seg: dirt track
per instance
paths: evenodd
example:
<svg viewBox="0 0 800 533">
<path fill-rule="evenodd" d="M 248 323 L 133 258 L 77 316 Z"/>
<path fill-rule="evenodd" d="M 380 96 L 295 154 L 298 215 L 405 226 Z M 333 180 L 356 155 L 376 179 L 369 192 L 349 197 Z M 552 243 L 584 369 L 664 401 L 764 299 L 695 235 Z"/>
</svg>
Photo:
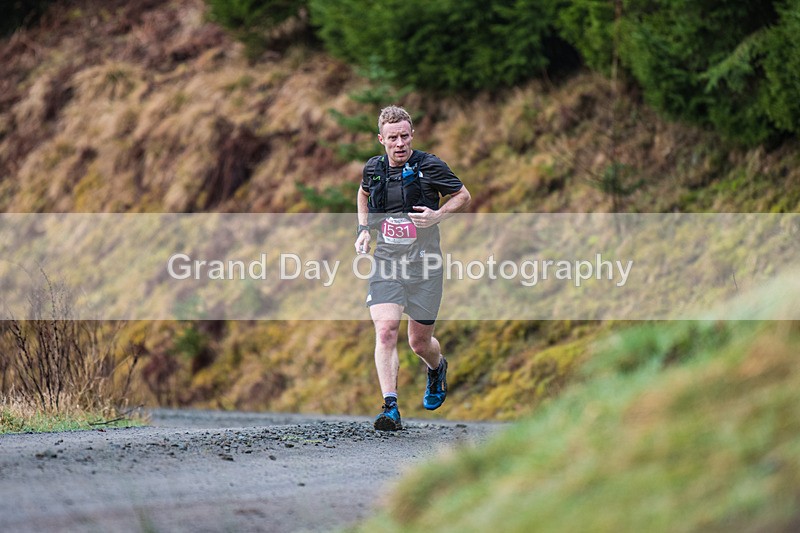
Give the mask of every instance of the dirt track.
<svg viewBox="0 0 800 533">
<path fill-rule="evenodd" d="M 381 503 L 387 488 L 406 468 L 447 448 L 484 439 L 500 426 L 495 424 L 405 421 L 406 429 L 398 433 L 376 432 L 367 418 L 179 411 L 158 411 L 153 414 L 153 427 L 96 431 L 0 436 L 0 531 L 327 531 L 344 527 L 370 515 L 372 509 Z"/>
</svg>

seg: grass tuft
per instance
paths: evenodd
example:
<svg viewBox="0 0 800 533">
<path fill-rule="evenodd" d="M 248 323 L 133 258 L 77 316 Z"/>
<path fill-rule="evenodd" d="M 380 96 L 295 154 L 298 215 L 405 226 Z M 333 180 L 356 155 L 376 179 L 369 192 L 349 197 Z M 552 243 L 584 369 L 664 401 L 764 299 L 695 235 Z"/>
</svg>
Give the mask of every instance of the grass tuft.
<svg viewBox="0 0 800 533">
<path fill-rule="evenodd" d="M 4 397 L 0 402 L 0 434 L 10 433 L 55 432 L 114 427 L 134 427 L 146 424 L 146 419 L 139 416 L 121 416 L 113 406 L 94 411 L 87 411 L 77 408 L 55 412 L 46 412 L 22 398 L 18 397 Z M 62 399 L 62 404 L 75 405 L 68 399 Z"/>
</svg>

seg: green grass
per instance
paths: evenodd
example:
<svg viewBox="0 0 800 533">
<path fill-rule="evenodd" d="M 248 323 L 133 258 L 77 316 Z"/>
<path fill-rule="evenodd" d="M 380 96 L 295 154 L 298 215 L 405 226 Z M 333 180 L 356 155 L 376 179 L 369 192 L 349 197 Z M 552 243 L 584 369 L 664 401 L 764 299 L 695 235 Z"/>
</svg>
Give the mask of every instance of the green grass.
<svg viewBox="0 0 800 533">
<path fill-rule="evenodd" d="M 655 323 L 632 328 L 612 337 L 582 370 L 581 381 L 481 449 L 465 449 L 419 469 L 402 482 L 387 511 L 363 526 L 364 530 L 397 531 L 586 531 L 791 530 L 800 518 L 800 326 L 792 322 Z"/>
<path fill-rule="evenodd" d="M 144 425 L 144 421 L 137 418 L 125 418 L 118 420 L 109 421 L 100 413 L 91 413 L 51 414 L 40 412 L 25 412 L 15 406 L 0 406 L 0 434 L 15 433 L 32 433 L 70 431 L 114 427 L 135 427 Z"/>
</svg>

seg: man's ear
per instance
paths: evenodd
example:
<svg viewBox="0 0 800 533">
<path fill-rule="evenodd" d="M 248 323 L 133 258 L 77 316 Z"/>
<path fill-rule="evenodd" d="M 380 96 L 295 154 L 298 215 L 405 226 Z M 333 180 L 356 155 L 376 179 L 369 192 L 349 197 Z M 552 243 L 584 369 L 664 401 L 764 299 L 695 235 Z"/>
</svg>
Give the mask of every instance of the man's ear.
<svg viewBox="0 0 800 533">
<path fill-rule="evenodd" d="M 381 134 L 379 133 L 377 136 L 378 142 L 381 144 L 383 144 L 383 138 Z"/>
</svg>

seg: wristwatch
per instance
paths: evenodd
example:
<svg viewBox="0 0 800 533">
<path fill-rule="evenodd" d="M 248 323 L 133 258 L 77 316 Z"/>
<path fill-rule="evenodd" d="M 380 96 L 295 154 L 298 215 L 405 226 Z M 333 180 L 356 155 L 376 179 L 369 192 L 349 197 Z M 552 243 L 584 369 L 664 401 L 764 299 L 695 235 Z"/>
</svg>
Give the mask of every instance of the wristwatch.
<svg viewBox="0 0 800 533">
<path fill-rule="evenodd" d="M 359 224 L 358 226 L 356 235 L 359 236 L 360 236 L 361 232 L 365 230 L 368 231 L 370 230 L 370 226 L 369 225 L 365 225 Z"/>
</svg>

